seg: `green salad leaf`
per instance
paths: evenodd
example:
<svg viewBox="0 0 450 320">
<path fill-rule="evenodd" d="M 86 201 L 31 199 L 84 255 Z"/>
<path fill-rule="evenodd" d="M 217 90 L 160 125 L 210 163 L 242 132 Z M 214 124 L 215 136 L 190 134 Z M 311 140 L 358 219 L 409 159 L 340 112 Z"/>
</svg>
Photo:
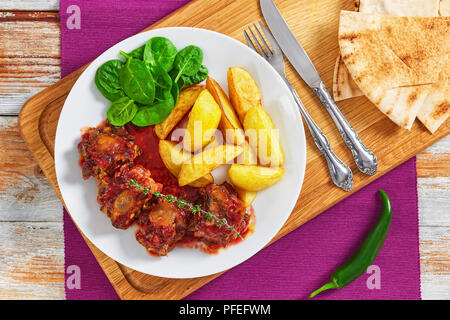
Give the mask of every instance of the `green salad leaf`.
<svg viewBox="0 0 450 320">
<path fill-rule="evenodd" d="M 168 73 L 158 64 L 157 65 L 151 66 L 150 69 L 152 75 L 156 86 L 161 88 L 164 89 L 170 89 L 172 86 L 172 80 Z"/>
<path fill-rule="evenodd" d="M 176 104 L 177 103 L 180 91 L 180 88 L 177 83 L 173 83 L 173 85 L 171 89 L 171 92 L 170 92 L 172 96 L 175 106 Z"/>
<path fill-rule="evenodd" d="M 182 84 L 182 88 L 194 85 L 203 82 L 208 76 L 209 71 L 208 70 L 206 66 L 202 65 L 199 70 L 195 75 L 191 76 L 182 75 L 178 81 L 178 85 Z"/>
<path fill-rule="evenodd" d="M 143 61 L 147 64 L 151 66 L 160 65 L 167 73 L 171 70 L 176 56 L 177 56 L 178 51 L 174 44 L 168 39 L 163 37 L 153 37 L 146 43 L 143 55 Z"/>
<path fill-rule="evenodd" d="M 132 120 L 135 116 L 138 111 L 138 107 L 136 105 L 133 100 L 132 100 L 127 97 L 122 97 L 112 103 L 107 112 L 107 116 L 110 123 L 115 126 L 122 126 L 126 124 Z"/>
<path fill-rule="evenodd" d="M 97 69 L 95 80 L 95 84 L 104 97 L 112 102 L 107 114 L 110 123 L 117 126 L 121 126 L 131 121 L 138 126 L 148 126 L 162 122 L 173 109 L 178 99 L 180 91 L 185 87 L 197 84 L 205 80 L 209 74 L 206 66 L 202 65 L 203 59 L 203 53 L 200 48 L 192 45 L 187 47 L 180 51 L 175 46 L 169 39 L 162 37 L 153 37 L 145 44 L 128 53 L 120 50 L 120 54 L 126 59 L 125 63 L 120 60 L 110 60 Z"/>
<path fill-rule="evenodd" d="M 128 97 L 133 100 L 139 103 L 147 105 L 153 103 L 155 96 L 155 83 L 153 78 L 150 72 L 144 63 L 140 60 L 134 58 L 130 58 L 122 68 L 119 74 L 120 85 Z"/>
<path fill-rule="evenodd" d="M 104 97 L 112 102 L 120 98 L 125 96 L 125 94 L 121 87 L 119 80 L 119 73 L 124 63 L 120 60 L 110 60 L 105 63 L 97 69 L 95 77 L 95 83 L 98 89 Z"/>
<path fill-rule="evenodd" d="M 179 78 L 183 75 L 190 76 L 194 76 L 199 70 L 202 64 L 203 60 L 203 51 L 199 47 L 191 45 L 178 52 L 174 62 L 173 67 L 178 70 L 177 75 L 174 80 L 174 82 L 178 82 Z"/>
<path fill-rule="evenodd" d="M 144 127 L 157 124 L 165 120 L 173 109 L 174 107 L 174 102 L 172 98 L 158 102 L 156 104 L 149 106 L 141 107 L 136 114 L 132 120 L 132 123 L 140 127 Z"/>
<path fill-rule="evenodd" d="M 120 51 L 120 54 L 126 58 L 133 58 L 141 60 L 143 60 L 145 45 L 142 46 L 135 49 L 129 53 L 123 52 L 125 51 Z"/>
</svg>

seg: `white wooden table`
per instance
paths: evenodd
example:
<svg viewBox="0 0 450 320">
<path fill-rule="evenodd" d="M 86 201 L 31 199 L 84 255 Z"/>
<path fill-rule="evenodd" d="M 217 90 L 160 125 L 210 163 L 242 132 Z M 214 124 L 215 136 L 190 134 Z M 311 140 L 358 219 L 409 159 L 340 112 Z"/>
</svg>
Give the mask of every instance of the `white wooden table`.
<svg viewBox="0 0 450 320">
<path fill-rule="evenodd" d="M 0 5 L 0 223 L 0 299 L 64 299 L 64 245 L 62 217 L 62 205 L 22 140 L 18 128 L 17 115 L 23 104 L 27 99 L 60 78 L 60 35 L 58 10 L 59 0 L 1 0 Z M 424 299 L 450 299 L 450 135 L 417 156 L 420 227 L 420 240 L 422 295 Z"/>
</svg>

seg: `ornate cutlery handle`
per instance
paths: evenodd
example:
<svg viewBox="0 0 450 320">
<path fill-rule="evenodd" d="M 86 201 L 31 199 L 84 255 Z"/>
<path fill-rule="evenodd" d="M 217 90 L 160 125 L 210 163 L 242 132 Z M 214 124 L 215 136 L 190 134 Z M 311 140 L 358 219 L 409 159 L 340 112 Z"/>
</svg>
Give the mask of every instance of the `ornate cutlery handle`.
<svg viewBox="0 0 450 320">
<path fill-rule="evenodd" d="M 335 185 L 346 191 L 352 190 L 353 186 L 353 174 L 349 167 L 340 159 L 335 154 L 332 150 L 328 140 L 325 135 L 313 120 L 305 108 L 296 91 L 287 79 L 284 79 L 290 90 L 310 131 L 315 143 L 319 150 L 324 156 L 327 162 L 331 178 Z"/>
<path fill-rule="evenodd" d="M 336 125 L 342 137 L 346 144 L 352 152 L 354 159 L 359 170 L 368 175 L 374 175 L 377 171 L 377 158 L 373 152 L 372 152 L 364 145 L 359 136 L 349 123 L 341 112 L 328 91 L 322 81 L 319 85 L 320 86 L 312 88 L 328 111 Z"/>
</svg>

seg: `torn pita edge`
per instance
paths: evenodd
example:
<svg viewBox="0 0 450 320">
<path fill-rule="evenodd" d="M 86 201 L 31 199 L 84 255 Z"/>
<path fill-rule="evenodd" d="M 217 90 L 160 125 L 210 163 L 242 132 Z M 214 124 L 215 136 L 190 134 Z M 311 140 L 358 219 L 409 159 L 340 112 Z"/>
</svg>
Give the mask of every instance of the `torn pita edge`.
<svg viewBox="0 0 450 320">
<path fill-rule="evenodd" d="M 334 71 L 333 82 L 333 95 L 335 101 L 340 101 L 345 100 L 351 98 L 362 96 L 364 95 L 354 81 L 340 55 L 337 58 Z"/>
<path fill-rule="evenodd" d="M 446 122 L 450 115 L 450 81 L 448 80 L 440 82 L 439 83 L 433 84 L 429 94 L 426 98 L 424 102 L 417 115 L 417 117 L 424 126 L 433 134 Z"/>
</svg>

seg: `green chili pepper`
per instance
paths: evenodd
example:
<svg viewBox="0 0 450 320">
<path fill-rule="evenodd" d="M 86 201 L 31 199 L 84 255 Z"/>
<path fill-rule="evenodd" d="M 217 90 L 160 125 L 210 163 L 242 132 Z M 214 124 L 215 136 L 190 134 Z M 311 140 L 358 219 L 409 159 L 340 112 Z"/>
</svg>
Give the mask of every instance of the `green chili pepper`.
<svg viewBox="0 0 450 320">
<path fill-rule="evenodd" d="M 379 190 L 383 204 L 382 212 L 376 224 L 354 256 L 332 274 L 331 281 L 311 294 L 310 298 L 325 290 L 342 288 L 346 286 L 365 272 L 375 259 L 387 236 L 391 224 L 392 210 L 390 200 L 387 194 L 383 190 Z"/>
</svg>

